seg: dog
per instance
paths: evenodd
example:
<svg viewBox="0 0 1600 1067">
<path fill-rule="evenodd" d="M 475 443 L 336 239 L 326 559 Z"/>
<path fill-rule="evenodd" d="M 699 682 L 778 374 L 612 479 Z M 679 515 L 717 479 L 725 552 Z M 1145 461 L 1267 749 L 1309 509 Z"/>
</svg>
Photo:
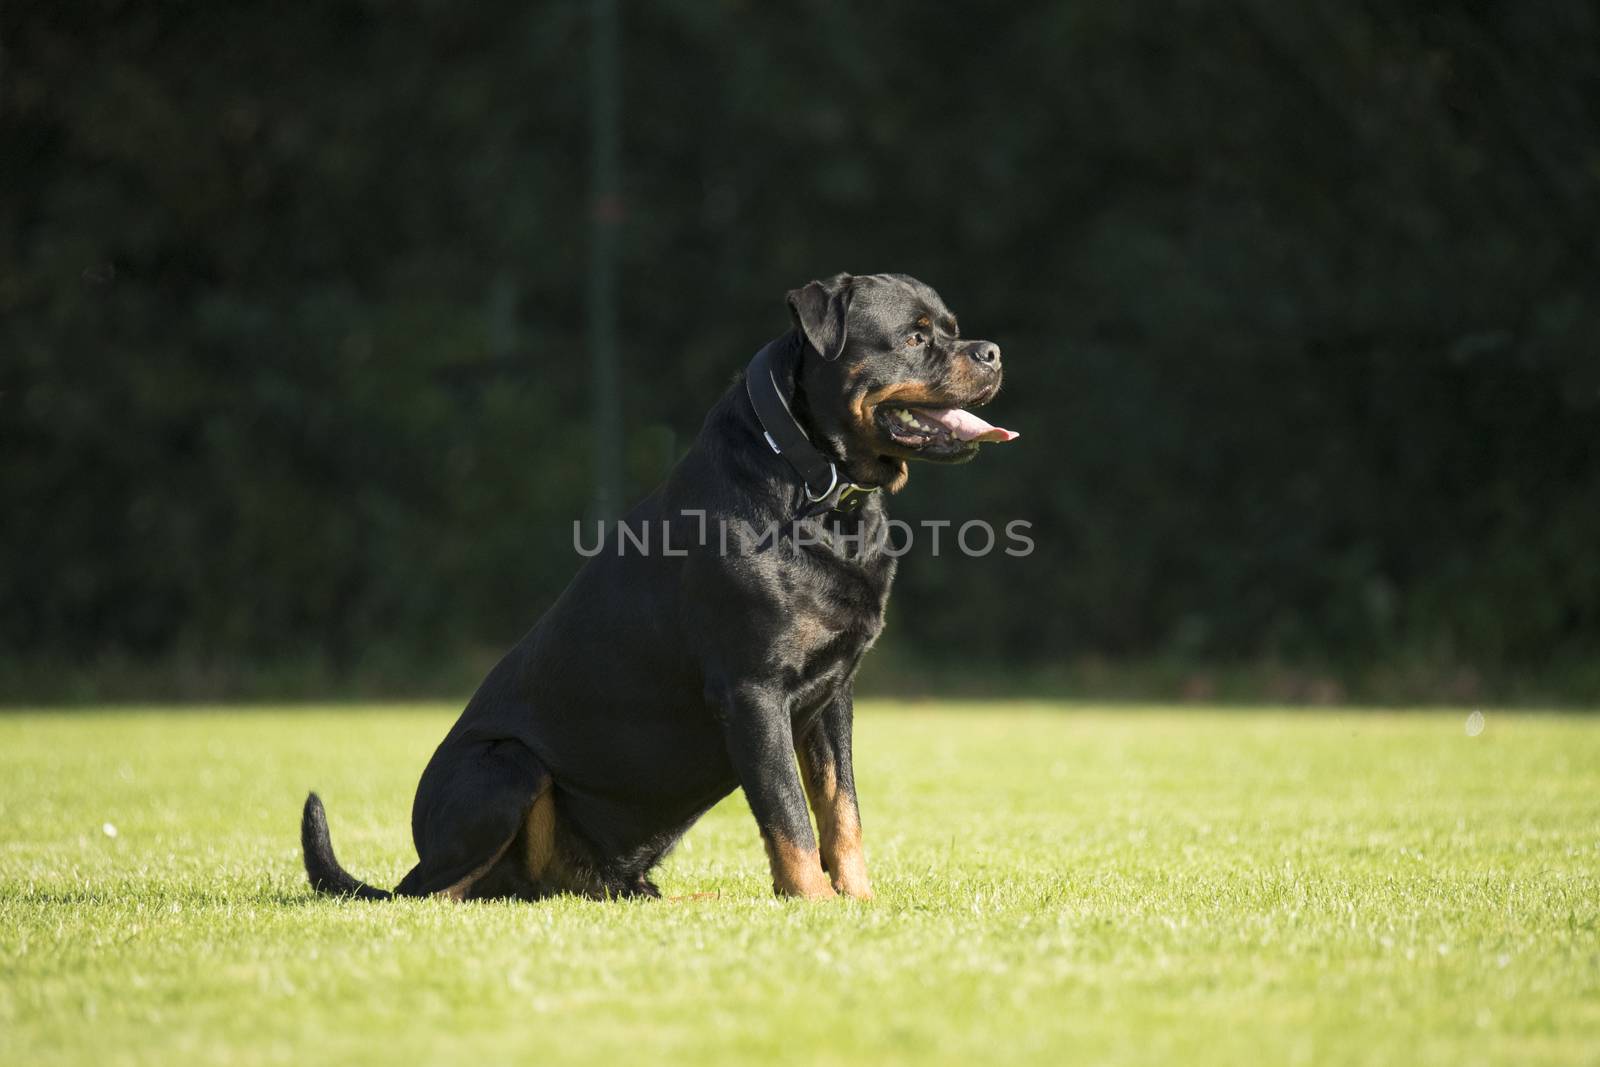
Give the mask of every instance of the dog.
<svg viewBox="0 0 1600 1067">
<path fill-rule="evenodd" d="M 306 874 L 318 893 L 373 899 L 441 894 L 458 900 L 576 894 L 599 899 L 660 896 L 649 874 L 703 812 L 742 786 L 769 858 L 774 891 L 781 896 L 871 898 L 852 763 L 853 685 L 858 666 L 881 632 L 896 561 L 887 547 L 884 497 L 906 485 L 909 460 L 959 464 L 973 459 L 982 443 L 1017 437 L 969 412 L 995 398 L 1003 381 L 1000 348 L 990 341 L 961 339 L 957 321 L 933 289 L 907 275 L 836 275 L 787 293 L 793 328 L 763 347 L 708 414 L 698 437 L 666 481 L 632 510 L 539 621 L 489 673 L 422 773 L 411 816 L 419 863 L 389 892 L 347 874 L 334 855 L 321 800 L 312 792 L 304 805 L 301 832 Z M 750 547 L 742 531 L 775 531 Z"/>
</svg>

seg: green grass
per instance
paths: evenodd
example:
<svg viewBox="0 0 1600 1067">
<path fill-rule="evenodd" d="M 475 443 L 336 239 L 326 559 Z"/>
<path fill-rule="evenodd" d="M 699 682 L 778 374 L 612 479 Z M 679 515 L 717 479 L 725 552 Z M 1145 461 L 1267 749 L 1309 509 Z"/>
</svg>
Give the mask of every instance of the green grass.
<svg viewBox="0 0 1600 1067">
<path fill-rule="evenodd" d="M 873 704 L 858 717 L 858 768 L 877 902 L 810 905 L 772 900 L 755 827 L 738 795 L 709 814 L 666 865 L 660 883 L 671 894 L 717 891 L 718 898 L 674 903 L 361 903 L 312 899 L 303 882 L 295 840 L 299 805 L 308 786 L 322 790 L 341 857 L 352 870 L 389 885 L 410 865 L 408 811 L 416 775 L 455 713 L 453 707 L 22 714 L 0 716 L 0 1064 L 816 1063 L 1575 1063 L 1600 1061 L 1600 720 L 1491 713 L 1481 736 L 1466 736 L 1463 713 L 1113 711 L 1079 707 Z"/>
</svg>

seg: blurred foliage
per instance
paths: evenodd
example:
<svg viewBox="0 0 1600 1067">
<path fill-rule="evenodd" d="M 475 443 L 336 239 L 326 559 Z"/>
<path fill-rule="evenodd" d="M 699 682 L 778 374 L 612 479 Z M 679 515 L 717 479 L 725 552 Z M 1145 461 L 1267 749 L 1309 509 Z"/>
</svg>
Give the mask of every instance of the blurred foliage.
<svg viewBox="0 0 1600 1067">
<path fill-rule="evenodd" d="M 707 407 L 756 346 L 786 327 L 785 289 L 836 270 L 910 272 L 937 286 L 972 331 L 1004 344 L 1010 385 L 993 412 L 1025 437 L 961 470 L 919 470 L 894 507 L 900 517 L 1033 521 L 1035 556 L 908 558 L 892 613 L 896 652 L 1030 664 L 1143 657 L 1367 664 L 1405 660 L 1529 672 L 1600 653 L 1600 14 L 1593 3 L 1066 3 L 780 6 L 678 1 L 624 6 L 624 356 L 630 492 L 646 492 L 692 438 Z M 0 551 L 0 638 L 4 658 L 222 663 L 307 657 L 352 671 L 378 655 L 424 665 L 513 642 L 576 569 L 570 525 L 590 501 L 583 296 L 587 226 L 587 9 L 581 4 L 34 2 L 0 8 Z"/>
</svg>

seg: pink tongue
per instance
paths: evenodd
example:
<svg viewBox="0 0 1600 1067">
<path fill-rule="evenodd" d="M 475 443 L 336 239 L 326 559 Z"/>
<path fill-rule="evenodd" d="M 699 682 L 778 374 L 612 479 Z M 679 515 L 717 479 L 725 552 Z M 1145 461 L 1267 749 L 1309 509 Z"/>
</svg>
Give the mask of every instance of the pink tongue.
<svg viewBox="0 0 1600 1067">
<path fill-rule="evenodd" d="M 963 409 L 919 409 L 917 415 L 939 424 L 963 441 L 990 442 L 1006 442 L 1021 436 L 1016 432 L 994 426 L 983 419 Z"/>
</svg>

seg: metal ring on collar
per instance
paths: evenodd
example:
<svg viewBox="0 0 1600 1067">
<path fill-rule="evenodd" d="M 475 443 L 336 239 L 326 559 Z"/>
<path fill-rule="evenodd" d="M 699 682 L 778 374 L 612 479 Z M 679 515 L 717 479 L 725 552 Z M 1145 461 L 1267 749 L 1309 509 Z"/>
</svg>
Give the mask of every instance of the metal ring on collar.
<svg viewBox="0 0 1600 1067">
<path fill-rule="evenodd" d="M 812 495 L 808 484 L 804 487 L 803 492 L 809 502 L 818 503 L 830 496 L 838 485 L 839 479 L 836 465 L 830 461 L 830 484 L 821 494 Z"/>
</svg>

